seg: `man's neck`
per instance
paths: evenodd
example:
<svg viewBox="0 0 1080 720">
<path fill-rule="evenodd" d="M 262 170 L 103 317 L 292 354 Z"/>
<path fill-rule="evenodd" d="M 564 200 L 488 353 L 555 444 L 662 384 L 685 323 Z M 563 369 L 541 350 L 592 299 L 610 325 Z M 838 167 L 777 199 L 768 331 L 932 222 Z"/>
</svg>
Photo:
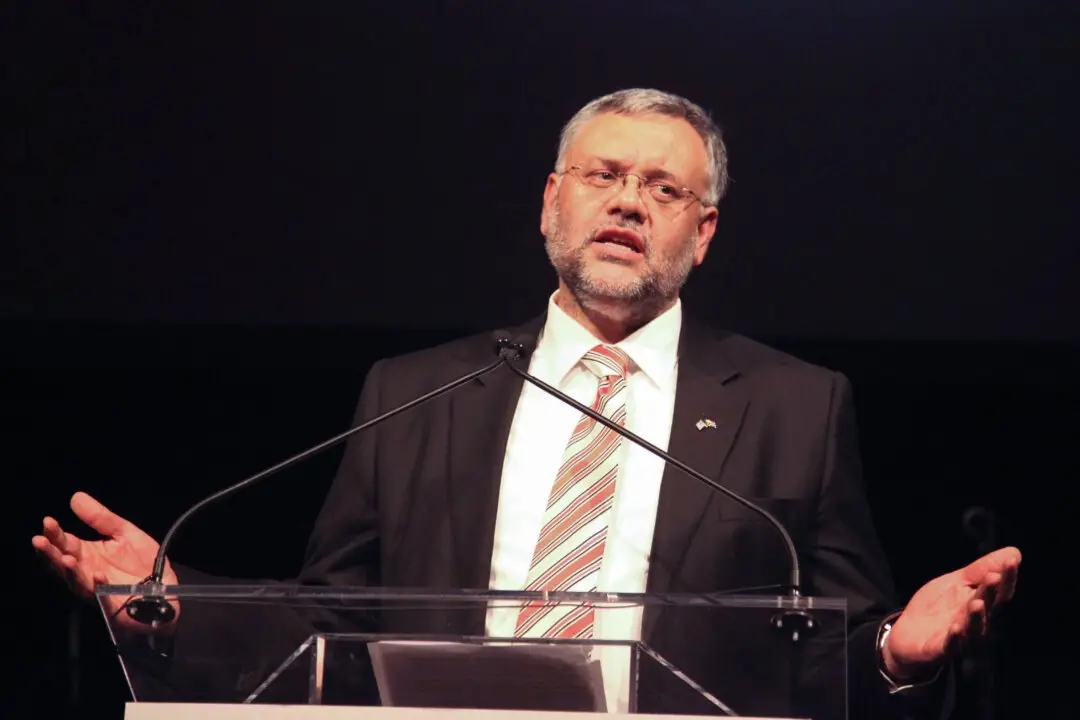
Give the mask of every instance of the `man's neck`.
<svg viewBox="0 0 1080 720">
<path fill-rule="evenodd" d="M 631 306 L 624 301 L 613 299 L 593 299 L 583 305 L 561 282 L 553 302 L 563 311 L 601 341 L 610 344 L 618 343 L 654 319 L 673 306 L 677 298 L 668 300 Z"/>
</svg>

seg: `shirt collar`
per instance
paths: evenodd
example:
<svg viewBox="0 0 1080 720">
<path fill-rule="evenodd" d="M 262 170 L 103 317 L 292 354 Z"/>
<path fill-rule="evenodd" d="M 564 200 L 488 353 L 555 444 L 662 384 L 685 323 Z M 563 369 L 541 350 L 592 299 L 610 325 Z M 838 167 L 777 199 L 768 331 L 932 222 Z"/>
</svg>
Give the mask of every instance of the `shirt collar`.
<svg viewBox="0 0 1080 720">
<path fill-rule="evenodd" d="M 682 323 L 681 300 L 677 299 L 672 307 L 615 345 L 626 353 L 631 360 L 631 371 L 638 368 L 663 391 L 672 391 L 673 372 L 677 359 L 678 342 Z M 541 371 L 556 383 L 561 382 L 577 364 L 586 352 L 602 342 L 562 310 L 555 302 L 556 291 L 549 296 L 546 320 L 540 336 L 535 357 L 542 364 Z"/>
</svg>

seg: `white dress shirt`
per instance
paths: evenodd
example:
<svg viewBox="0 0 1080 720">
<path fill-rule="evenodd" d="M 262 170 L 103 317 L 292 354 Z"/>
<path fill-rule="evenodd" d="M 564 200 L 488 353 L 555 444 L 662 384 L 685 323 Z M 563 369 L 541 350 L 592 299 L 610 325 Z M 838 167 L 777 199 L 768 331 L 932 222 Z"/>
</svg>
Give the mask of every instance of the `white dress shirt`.
<svg viewBox="0 0 1080 720">
<path fill-rule="evenodd" d="M 555 481 L 565 447 L 581 413 L 529 383 L 524 384 L 510 430 L 502 474 L 489 587 L 496 590 L 520 590 L 524 588 L 551 487 Z M 623 438 L 614 501 L 597 591 L 639 593 L 645 591 L 664 462 L 659 458 Z M 681 327 L 681 303 L 677 304 L 616 345 L 629 356 L 626 428 L 662 449 L 667 450 L 675 398 L 678 340 Z M 529 372 L 588 406 L 592 403 L 600 380 L 579 362 L 584 354 L 601 342 L 554 303 L 555 293 L 549 299 L 547 319 L 530 362 Z M 619 647 L 599 652 L 609 712 L 627 712 L 629 693 L 628 654 Z M 641 608 L 597 611 L 593 637 L 622 640 L 640 639 Z M 517 618 L 516 608 L 491 608 L 487 620 L 488 637 L 513 637 Z"/>
</svg>

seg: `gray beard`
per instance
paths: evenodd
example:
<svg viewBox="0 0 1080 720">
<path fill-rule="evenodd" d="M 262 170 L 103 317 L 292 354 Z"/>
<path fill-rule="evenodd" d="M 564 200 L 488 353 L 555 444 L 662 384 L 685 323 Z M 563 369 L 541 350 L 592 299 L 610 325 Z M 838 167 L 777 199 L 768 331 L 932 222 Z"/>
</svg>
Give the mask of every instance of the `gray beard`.
<svg viewBox="0 0 1080 720">
<path fill-rule="evenodd" d="M 575 245 L 564 231 L 556 205 L 554 210 L 550 229 L 545 239 L 545 247 L 550 261 L 561 279 L 582 309 L 602 312 L 611 317 L 614 308 L 620 308 L 621 321 L 637 318 L 650 318 L 673 301 L 685 283 L 693 266 L 694 236 L 690 237 L 670 256 L 658 257 L 650 238 L 646 237 L 644 255 L 647 271 L 644 275 L 627 282 L 617 283 L 602 281 L 589 273 L 585 257 L 592 239 L 602 227 L 590 232 L 586 242 Z M 614 225 L 639 231 L 639 225 L 621 218 Z"/>
</svg>

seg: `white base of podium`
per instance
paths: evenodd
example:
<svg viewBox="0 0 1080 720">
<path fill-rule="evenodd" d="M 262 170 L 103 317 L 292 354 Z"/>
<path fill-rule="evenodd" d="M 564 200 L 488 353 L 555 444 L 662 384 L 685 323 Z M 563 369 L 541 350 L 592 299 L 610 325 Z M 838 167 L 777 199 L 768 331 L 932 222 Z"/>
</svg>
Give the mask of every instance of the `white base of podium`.
<svg viewBox="0 0 1080 720">
<path fill-rule="evenodd" d="M 127 703 L 124 720 L 187 720 L 193 717 L 202 720 L 329 720 L 440 720 L 595 720 L 597 713 L 583 712 L 535 711 L 386 707 L 360 707 L 304 705 L 220 704 L 150 703 Z M 643 720 L 685 720 L 688 716 L 678 715 L 636 714 L 625 716 Z M 741 720 L 797 720 L 794 718 L 765 718 L 745 717 Z"/>
</svg>

